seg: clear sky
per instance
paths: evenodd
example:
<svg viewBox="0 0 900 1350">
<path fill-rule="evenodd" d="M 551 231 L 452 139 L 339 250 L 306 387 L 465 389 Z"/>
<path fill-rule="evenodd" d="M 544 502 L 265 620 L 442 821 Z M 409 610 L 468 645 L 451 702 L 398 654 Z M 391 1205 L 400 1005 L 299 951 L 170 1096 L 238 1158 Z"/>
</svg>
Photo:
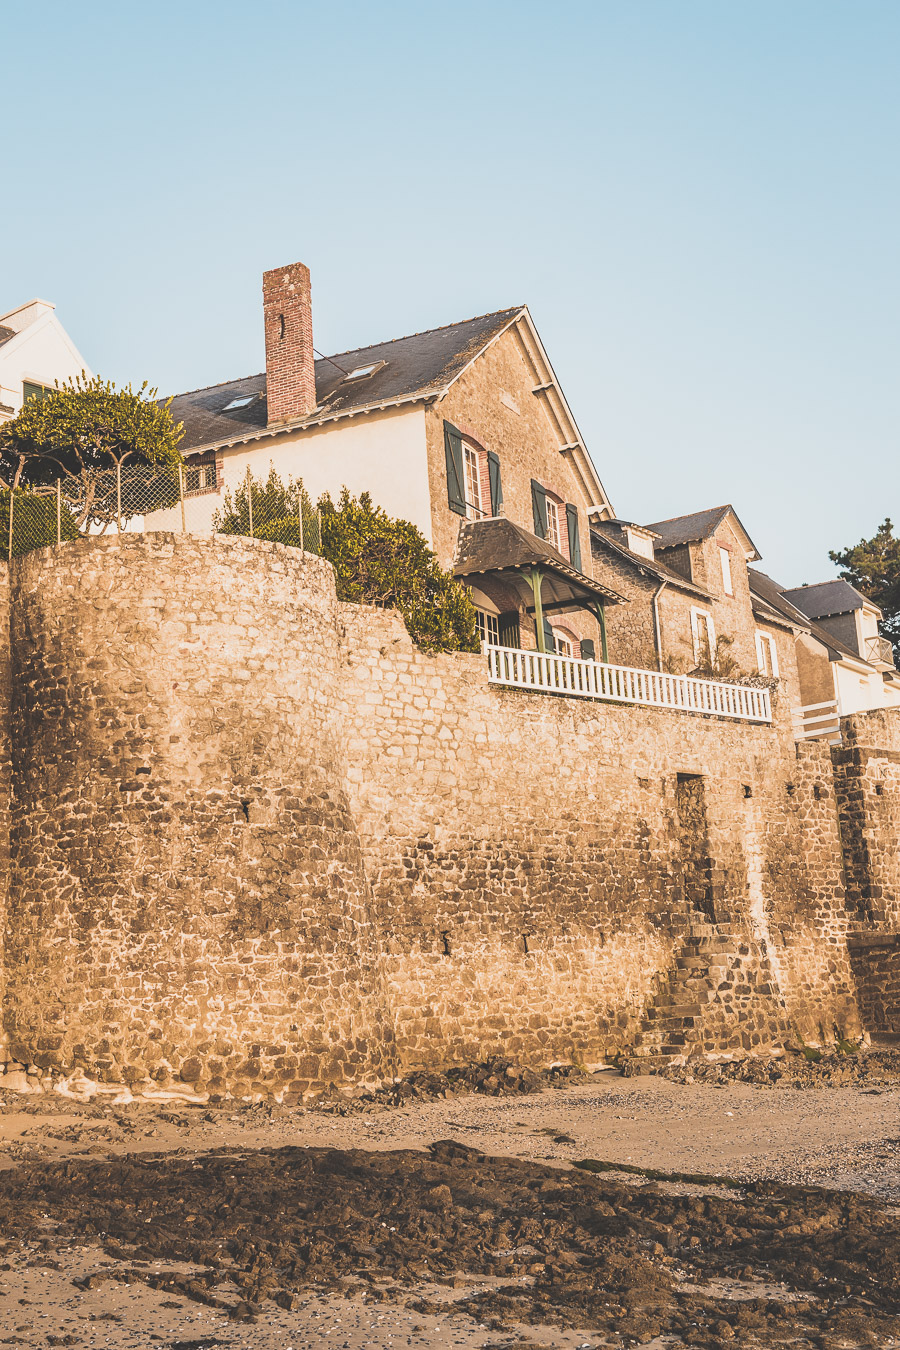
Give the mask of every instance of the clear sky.
<svg viewBox="0 0 900 1350">
<path fill-rule="evenodd" d="M 0 222 L 0 312 L 35 295 L 56 302 L 60 318 L 94 370 L 119 382 L 147 380 L 175 393 L 263 369 L 260 272 L 299 259 L 312 268 L 316 347 L 335 352 L 527 301 L 617 513 L 644 522 L 732 501 L 774 576 L 792 585 L 834 574 L 826 552 L 871 534 L 887 513 L 900 524 L 898 337 L 900 333 L 900 5 L 892 0 L 467 0 L 454 3 L 154 0 L 149 4 L 0 0 L 4 125 Z"/>
</svg>

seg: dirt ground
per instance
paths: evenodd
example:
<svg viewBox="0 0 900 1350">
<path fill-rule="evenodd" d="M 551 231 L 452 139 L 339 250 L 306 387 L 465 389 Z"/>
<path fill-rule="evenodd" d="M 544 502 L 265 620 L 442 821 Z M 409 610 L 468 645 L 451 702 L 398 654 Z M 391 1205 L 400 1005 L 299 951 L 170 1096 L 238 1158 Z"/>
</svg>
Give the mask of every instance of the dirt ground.
<svg viewBox="0 0 900 1350">
<path fill-rule="evenodd" d="M 294 1350 L 324 1344 L 347 1350 L 423 1347 L 603 1346 L 900 1347 L 900 1058 L 874 1055 L 852 1068 L 781 1062 L 780 1077 L 743 1081 L 737 1069 L 703 1071 L 691 1082 L 601 1073 L 577 1082 L 494 1096 L 462 1092 L 465 1084 L 437 1086 L 462 1095 L 367 1102 L 349 1112 L 224 1104 L 70 1102 L 47 1093 L 0 1098 L 0 1345 Z"/>
</svg>

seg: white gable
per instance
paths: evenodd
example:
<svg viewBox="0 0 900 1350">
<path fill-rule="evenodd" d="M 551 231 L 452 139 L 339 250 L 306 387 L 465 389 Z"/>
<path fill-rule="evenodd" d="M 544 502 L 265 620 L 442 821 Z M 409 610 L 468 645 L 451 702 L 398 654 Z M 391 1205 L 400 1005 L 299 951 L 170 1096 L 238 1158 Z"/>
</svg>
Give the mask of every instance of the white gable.
<svg viewBox="0 0 900 1350">
<path fill-rule="evenodd" d="M 18 413 L 23 403 L 23 386 L 27 383 L 50 386 L 57 382 L 61 384 L 85 372 L 89 376 L 91 371 L 55 315 L 55 307 L 47 301 L 32 300 L 0 316 L 0 329 L 12 329 L 14 334 L 0 341 L 0 420 L 6 420 Z"/>
</svg>

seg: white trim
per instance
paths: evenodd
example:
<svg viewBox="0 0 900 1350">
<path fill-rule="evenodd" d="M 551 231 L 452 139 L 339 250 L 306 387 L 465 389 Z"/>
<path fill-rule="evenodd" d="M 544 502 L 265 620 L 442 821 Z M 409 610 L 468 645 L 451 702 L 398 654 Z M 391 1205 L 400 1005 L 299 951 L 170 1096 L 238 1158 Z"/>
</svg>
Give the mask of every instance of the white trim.
<svg viewBox="0 0 900 1350">
<path fill-rule="evenodd" d="M 726 596 L 733 597 L 734 593 L 733 577 L 732 576 L 730 551 L 718 544 L 724 592 Z"/>
</svg>

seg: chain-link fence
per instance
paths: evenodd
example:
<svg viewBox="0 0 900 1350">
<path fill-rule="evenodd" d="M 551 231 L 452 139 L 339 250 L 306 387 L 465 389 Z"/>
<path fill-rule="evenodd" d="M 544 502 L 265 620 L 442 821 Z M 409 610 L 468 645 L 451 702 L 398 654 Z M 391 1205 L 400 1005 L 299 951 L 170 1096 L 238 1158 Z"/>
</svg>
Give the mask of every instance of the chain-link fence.
<svg viewBox="0 0 900 1350">
<path fill-rule="evenodd" d="M 281 543 L 317 554 L 321 552 L 321 519 L 301 482 L 289 479 L 286 486 L 273 471 L 265 482 L 255 479 L 249 469 L 229 488 L 220 480 L 221 469 L 212 461 L 200 464 L 123 466 L 68 475 L 46 485 L 0 490 L 0 545 L 8 560 L 38 548 L 88 536 L 138 532 L 163 531 L 241 535 Z"/>
</svg>

